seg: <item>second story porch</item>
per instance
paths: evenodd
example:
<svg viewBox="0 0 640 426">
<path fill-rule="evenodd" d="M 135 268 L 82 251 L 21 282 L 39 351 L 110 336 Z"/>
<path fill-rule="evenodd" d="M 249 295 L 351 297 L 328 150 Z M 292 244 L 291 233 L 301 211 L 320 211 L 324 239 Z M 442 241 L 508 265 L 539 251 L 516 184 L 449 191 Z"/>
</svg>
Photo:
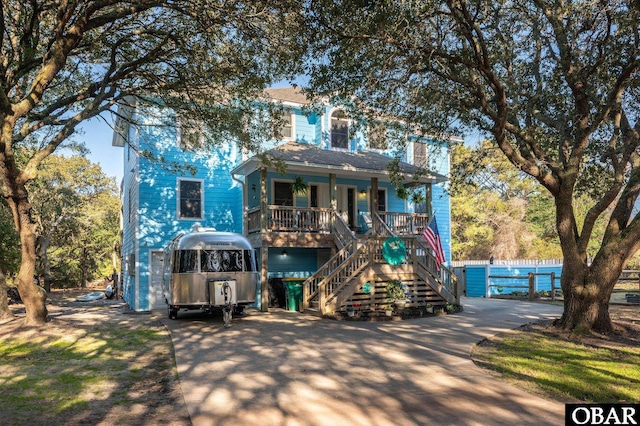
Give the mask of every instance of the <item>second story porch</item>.
<svg viewBox="0 0 640 426">
<path fill-rule="evenodd" d="M 264 231 L 261 226 L 261 208 L 250 209 L 247 213 L 247 235 L 251 236 L 262 231 L 270 233 L 289 233 L 318 234 L 323 235 L 331 233 L 336 221 L 334 214 L 339 214 L 343 222 L 347 224 L 347 215 L 336 212 L 330 208 L 298 207 L 289 206 L 267 205 L 265 214 Z M 357 225 L 349 228 L 355 236 L 383 234 L 382 227 L 392 234 L 405 236 L 414 235 L 421 235 L 428 224 L 429 217 L 427 213 L 381 212 L 372 213 L 368 211 L 364 212 L 358 212 Z"/>
<path fill-rule="evenodd" d="M 250 236 L 259 233 L 281 233 L 319 235 L 331 233 L 334 214 L 339 215 L 354 234 L 359 235 L 377 233 L 375 218 L 379 218 L 380 226 L 386 226 L 392 235 L 418 235 L 423 232 L 432 213 L 432 185 L 447 180 L 443 175 L 426 172 L 419 167 L 400 161 L 396 167 L 403 180 L 403 186 L 413 188 L 423 195 L 424 202 L 419 205 L 413 204 L 398 196 L 397 181 L 394 185 L 388 167 L 394 160 L 378 153 L 369 151 L 351 152 L 322 149 L 314 145 L 291 142 L 267 152 L 273 159 L 265 166 L 265 161 L 255 157 L 246 161 L 232 171 L 244 185 L 243 205 L 245 212 L 244 233 Z"/>
</svg>

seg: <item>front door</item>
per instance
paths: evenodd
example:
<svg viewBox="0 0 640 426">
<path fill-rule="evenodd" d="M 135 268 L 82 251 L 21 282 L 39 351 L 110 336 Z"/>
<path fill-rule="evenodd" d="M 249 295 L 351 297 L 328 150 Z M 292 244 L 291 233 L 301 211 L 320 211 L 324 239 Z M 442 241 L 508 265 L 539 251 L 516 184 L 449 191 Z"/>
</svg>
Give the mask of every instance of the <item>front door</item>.
<svg viewBox="0 0 640 426">
<path fill-rule="evenodd" d="M 356 228 L 356 188 L 351 186 L 337 186 L 337 207 L 338 211 L 351 228 Z"/>
<path fill-rule="evenodd" d="M 167 307 L 165 300 L 163 289 L 163 283 L 162 281 L 163 277 L 164 255 L 163 251 L 156 250 L 150 252 L 150 265 L 149 288 L 149 301 L 150 309 L 163 309 Z"/>
</svg>

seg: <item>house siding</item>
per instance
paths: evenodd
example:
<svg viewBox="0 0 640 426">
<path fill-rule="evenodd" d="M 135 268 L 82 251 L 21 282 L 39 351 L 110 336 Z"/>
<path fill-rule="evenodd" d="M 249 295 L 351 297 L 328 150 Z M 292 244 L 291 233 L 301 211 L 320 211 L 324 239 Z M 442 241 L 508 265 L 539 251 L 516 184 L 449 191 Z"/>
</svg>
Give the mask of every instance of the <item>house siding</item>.
<svg viewBox="0 0 640 426">
<path fill-rule="evenodd" d="M 122 247 L 123 261 L 123 270 L 122 279 L 123 297 L 132 309 L 138 309 L 137 279 L 136 278 L 138 271 L 137 264 L 139 261 L 137 243 L 137 234 L 140 216 L 138 208 L 139 202 L 138 172 L 137 164 L 138 156 L 135 148 L 138 142 L 137 128 L 134 126 L 129 126 L 127 130 L 127 143 L 124 148 L 123 153 L 123 161 L 125 172 L 123 179 L 123 243 Z M 133 120 L 137 118 L 134 113 Z M 133 258 L 133 262 L 128 261 Z"/>
<path fill-rule="evenodd" d="M 269 278 L 276 277 L 308 277 L 317 271 L 318 267 L 317 257 L 317 249 L 308 249 L 287 247 L 287 256 L 282 255 L 283 248 L 273 248 L 269 250 L 269 269 L 275 272 L 269 272 Z"/>
<path fill-rule="evenodd" d="M 185 152 L 177 147 L 177 130 L 153 125 L 148 122 L 138 129 L 138 136 L 130 143 L 138 143 L 140 148 L 163 160 L 134 156 L 124 162 L 127 166 L 124 190 L 126 194 L 130 187 L 135 194 L 135 223 L 127 224 L 128 196 L 124 197 L 125 226 L 123 231 L 123 254 L 126 260 L 129 253 L 134 252 L 137 264 L 134 278 L 124 273 L 125 299 L 136 310 L 145 311 L 159 307 L 150 305 L 150 293 L 155 290 L 150 288 L 150 253 L 154 250 L 161 250 L 180 232 L 186 232 L 196 223 L 222 231 L 242 233 L 242 185 L 231 177 L 230 171 L 240 160 L 239 150 L 232 144 L 225 144 L 210 152 Z M 179 219 L 177 213 L 178 178 L 202 179 L 204 196 L 203 217 L 199 219 Z M 181 165 L 188 165 L 196 170 L 192 175 L 192 170 L 174 170 Z"/>
</svg>

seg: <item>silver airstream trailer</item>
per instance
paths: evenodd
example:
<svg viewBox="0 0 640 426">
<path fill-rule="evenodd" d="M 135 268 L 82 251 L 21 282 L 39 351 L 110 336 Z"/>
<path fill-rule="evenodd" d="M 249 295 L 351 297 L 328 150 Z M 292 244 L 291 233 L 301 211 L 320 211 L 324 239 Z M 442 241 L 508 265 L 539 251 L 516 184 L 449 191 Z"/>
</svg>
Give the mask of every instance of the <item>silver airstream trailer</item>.
<svg viewBox="0 0 640 426">
<path fill-rule="evenodd" d="M 225 325 L 229 323 L 232 311 L 239 313 L 247 306 L 255 303 L 257 292 L 258 274 L 253 250 L 248 240 L 242 235 L 226 232 L 218 232 L 214 230 L 195 226 L 191 232 L 176 236 L 167 248 L 165 256 L 164 293 L 168 308 L 169 318 L 176 319 L 179 310 L 200 309 L 209 313 L 221 309 L 225 315 Z"/>
</svg>

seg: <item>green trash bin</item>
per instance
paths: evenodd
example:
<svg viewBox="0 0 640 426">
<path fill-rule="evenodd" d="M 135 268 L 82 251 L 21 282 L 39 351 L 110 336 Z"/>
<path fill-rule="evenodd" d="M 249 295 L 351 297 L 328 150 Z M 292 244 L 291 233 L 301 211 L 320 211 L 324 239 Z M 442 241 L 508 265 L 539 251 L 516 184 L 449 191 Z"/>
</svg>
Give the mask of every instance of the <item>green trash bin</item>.
<svg viewBox="0 0 640 426">
<path fill-rule="evenodd" d="M 302 300 L 302 284 L 304 281 L 304 279 L 282 279 L 286 283 L 287 295 L 287 305 L 289 311 L 298 311 Z"/>
</svg>

